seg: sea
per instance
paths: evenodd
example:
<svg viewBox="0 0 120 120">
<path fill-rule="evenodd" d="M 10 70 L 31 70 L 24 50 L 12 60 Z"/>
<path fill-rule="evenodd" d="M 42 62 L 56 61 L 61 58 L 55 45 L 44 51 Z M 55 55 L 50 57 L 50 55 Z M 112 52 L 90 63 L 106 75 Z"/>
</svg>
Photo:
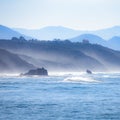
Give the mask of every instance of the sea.
<svg viewBox="0 0 120 120">
<path fill-rule="evenodd" d="M 22 77 L 18 75 L 1 75 L 0 78 L 0 120 L 120 120 L 120 73 L 94 73 L 90 75 L 85 73 L 50 73 L 48 77 L 40 76 L 26 76 Z"/>
</svg>

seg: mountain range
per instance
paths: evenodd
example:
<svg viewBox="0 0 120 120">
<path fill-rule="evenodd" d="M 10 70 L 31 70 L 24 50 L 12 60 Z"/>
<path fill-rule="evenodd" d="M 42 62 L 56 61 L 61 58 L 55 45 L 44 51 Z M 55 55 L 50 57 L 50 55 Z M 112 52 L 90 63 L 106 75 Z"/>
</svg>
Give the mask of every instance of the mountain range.
<svg viewBox="0 0 120 120">
<path fill-rule="evenodd" d="M 22 36 L 27 39 L 31 39 L 33 37 L 30 37 L 21 33 L 18 32 L 11 28 L 1 25 L 0 26 L 0 39 L 12 39 L 10 38 L 15 37 L 20 38 L 18 37 Z"/>
<path fill-rule="evenodd" d="M 19 69 L 19 65 L 25 67 L 24 70 L 31 67 L 31 66 L 35 67 L 44 67 L 50 71 L 63 71 L 61 72 L 68 71 L 86 71 L 86 69 L 89 69 L 96 72 L 97 71 L 101 72 L 102 71 L 120 71 L 120 52 L 118 51 L 113 50 L 103 46 L 96 44 L 76 42 L 72 42 L 68 40 L 63 41 L 57 40 L 53 41 L 49 41 L 25 40 L 24 41 L 20 39 L 15 40 L 11 39 L 13 40 L 0 40 L 0 48 L 3 49 L 4 49 L 4 51 L 9 51 L 9 53 L 13 54 L 18 56 L 20 60 L 24 61 L 25 63 L 22 62 L 20 65 L 18 61 L 18 65 L 16 68 L 22 71 L 23 70 Z M 13 58 L 12 62 L 17 63 L 15 58 L 14 60 Z M 7 56 L 8 56 L 7 53 L 7 52 L 3 54 Z M 6 57 L 3 57 L 1 58 L 6 59 Z M 4 62 L 0 62 L 2 65 L 3 63 Z M 7 62 L 10 64 L 11 64 L 9 61 Z M 8 58 L 7 58 L 8 60 L 10 59 Z M 27 65 L 32 65 L 30 66 Z"/>
<path fill-rule="evenodd" d="M 42 40 L 46 40 L 61 39 L 70 39 L 74 37 L 78 36 L 82 34 L 93 34 L 101 37 L 102 38 L 106 40 L 108 40 L 115 36 L 120 36 L 120 26 L 116 26 L 109 28 L 97 30 L 92 31 L 94 30 L 89 31 L 87 30 L 76 30 L 65 27 L 59 26 L 47 26 L 49 27 L 45 27 L 40 29 L 35 29 L 29 30 L 31 29 L 14 28 L 14 30 L 26 35 L 31 36 L 38 39 Z"/>
<path fill-rule="evenodd" d="M 81 32 L 79 31 L 64 27 L 60 26 L 47 26 L 49 27 L 45 27 L 40 29 L 36 29 L 30 30 L 28 29 L 14 28 L 14 30 L 26 35 L 31 36 L 40 40 L 49 40 L 58 39 L 63 39 L 61 40 L 66 39 L 73 37 L 74 37 L 80 34 L 82 31 Z"/>
<path fill-rule="evenodd" d="M 32 39 L 32 38 L 40 40 L 51 40 L 58 39 L 62 40 L 67 39 L 73 42 L 82 42 L 83 39 L 85 39 L 89 40 L 90 43 L 93 43 L 102 45 L 116 50 L 120 50 L 120 45 L 119 47 L 120 39 L 120 26 L 116 26 L 109 28 L 100 30 L 92 31 L 84 31 L 76 30 L 60 26 L 52 26 L 46 27 L 39 29 L 32 30 L 19 28 L 9 28 L 5 26 L 0 25 L 0 39 L 11 39 L 13 37 L 17 37 L 24 36 L 26 40 L 27 39 Z"/>
<path fill-rule="evenodd" d="M 69 39 L 73 42 L 82 42 L 84 40 L 88 40 L 90 43 L 95 44 L 99 44 L 103 46 L 105 46 L 112 49 L 116 50 L 120 50 L 120 36 L 115 36 L 108 40 L 107 41 L 100 37 L 96 35 L 90 34 L 83 34 L 81 35 L 80 35 L 71 39 Z"/>
</svg>

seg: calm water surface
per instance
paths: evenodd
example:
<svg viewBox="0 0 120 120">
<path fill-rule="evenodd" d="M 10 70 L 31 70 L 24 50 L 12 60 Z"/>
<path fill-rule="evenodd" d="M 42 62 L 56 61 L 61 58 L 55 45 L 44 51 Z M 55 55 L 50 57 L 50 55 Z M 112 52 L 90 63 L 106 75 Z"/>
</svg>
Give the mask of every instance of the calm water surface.
<svg viewBox="0 0 120 120">
<path fill-rule="evenodd" d="M 28 77 L 9 77 L 1 76 L 0 79 L 0 120 L 120 120 L 120 74 L 116 73 L 117 74 L 96 74 L 91 76 L 85 75 L 77 75 L 77 76 L 69 74 L 69 75 L 54 76 L 44 77 L 36 77 L 32 78 Z"/>
</svg>

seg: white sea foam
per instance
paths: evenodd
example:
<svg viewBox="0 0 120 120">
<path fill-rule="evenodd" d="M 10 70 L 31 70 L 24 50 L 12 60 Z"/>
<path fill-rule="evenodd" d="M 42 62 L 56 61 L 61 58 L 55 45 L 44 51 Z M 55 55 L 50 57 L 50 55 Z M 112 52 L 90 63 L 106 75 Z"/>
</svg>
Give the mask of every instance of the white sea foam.
<svg viewBox="0 0 120 120">
<path fill-rule="evenodd" d="M 0 77 L 5 77 L 3 78 L 10 77 L 19 77 L 19 74 L 14 74 L 2 73 L 4 74 L 0 74 Z"/>
<path fill-rule="evenodd" d="M 100 82 L 93 77 L 88 75 L 84 75 L 82 76 L 74 76 L 65 78 L 64 81 L 69 82 Z"/>
<path fill-rule="evenodd" d="M 49 75 L 52 76 L 69 76 L 78 75 L 82 75 L 86 73 L 84 72 L 49 72 Z"/>
</svg>

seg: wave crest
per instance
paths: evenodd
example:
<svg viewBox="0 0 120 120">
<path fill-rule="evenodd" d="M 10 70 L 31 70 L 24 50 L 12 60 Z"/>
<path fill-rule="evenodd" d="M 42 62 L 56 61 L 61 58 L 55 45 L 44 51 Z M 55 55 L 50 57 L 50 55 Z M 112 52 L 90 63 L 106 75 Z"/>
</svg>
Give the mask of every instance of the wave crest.
<svg viewBox="0 0 120 120">
<path fill-rule="evenodd" d="M 91 76 L 71 76 L 73 77 L 68 77 L 64 79 L 64 81 L 69 82 L 98 82 L 100 81 L 96 80 Z"/>
</svg>

